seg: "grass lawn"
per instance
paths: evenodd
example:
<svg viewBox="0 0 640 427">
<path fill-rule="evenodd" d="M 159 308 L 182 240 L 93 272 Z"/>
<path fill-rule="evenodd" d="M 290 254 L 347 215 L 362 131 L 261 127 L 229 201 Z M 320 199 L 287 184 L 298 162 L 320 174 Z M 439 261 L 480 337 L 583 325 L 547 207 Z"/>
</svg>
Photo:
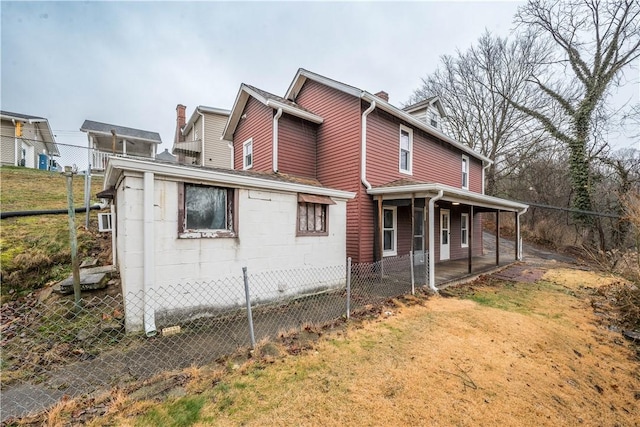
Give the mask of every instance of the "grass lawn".
<svg viewBox="0 0 640 427">
<path fill-rule="evenodd" d="M 305 425 L 342 426 L 381 425 L 478 426 L 639 425 L 640 415 L 640 367 L 635 350 L 616 333 L 609 330 L 595 315 L 590 301 L 598 296 L 598 288 L 616 283 L 617 279 L 589 272 L 552 268 L 535 284 L 517 283 L 486 279 L 448 290 L 447 297 L 408 297 L 384 309 L 380 315 L 324 331 L 301 352 L 291 352 L 291 339 L 298 349 L 303 334 L 285 341 L 262 342 L 249 358 L 232 357 L 222 364 L 167 375 L 177 381 L 161 399 L 115 391 L 101 400 L 62 402 L 48 413 L 48 425 L 64 425 L 99 403 L 104 408 L 102 417 L 84 420 L 91 425 L 148 426 L 224 426 Z"/>
<path fill-rule="evenodd" d="M 70 254 L 68 216 L 63 214 L 19 217 L 3 219 L 0 225 L 0 260 L 2 272 L 2 293 L 3 299 L 11 292 L 17 295 L 39 288 L 51 281 L 60 280 L 70 273 Z M 2 166 L 0 170 L 1 191 L 0 196 L 0 208 L 3 212 L 41 210 L 66 209 L 68 205 L 66 178 L 59 173 L 19 167 Z M 85 213 L 76 213 L 79 257 L 99 256 L 106 236 L 84 229 Z M 83 207 L 84 195 L 84 175 L 74 176 L 73 190 L 75 207 Z M 93 176 L 91 189 L 92 203 L 96 201 L 95 194 L 102 190 L 103 178 Z M 96 229 L 97 214 L 93 210 L 90 217 L 93 222 L 92 230 Z"/>
</svg>

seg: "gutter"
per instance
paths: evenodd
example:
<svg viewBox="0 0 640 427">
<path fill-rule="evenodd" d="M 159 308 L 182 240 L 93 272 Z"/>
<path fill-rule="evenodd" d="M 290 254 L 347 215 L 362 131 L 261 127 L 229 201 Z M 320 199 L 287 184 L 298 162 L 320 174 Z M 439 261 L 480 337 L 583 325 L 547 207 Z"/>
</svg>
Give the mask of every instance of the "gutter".
<svg viewBox="0 0 640 427">
<path fill-rule="evenodd" d="M 272 162 L 273 170 L 276 174 L 278 171 L 278 119 L 282 116 L 283 112 L 283 108 L 278 108 L 277 112 L 273 119 L 273 145 Z"/>
<path fill-rule="evenodd" d="M 440 190 L 437 195 L 429 200 L 429 213 L 428 211 L 429 219 L 429 257 L 428 261 L 429 265 L 429 286 L 431 290 L 437 293 L 438 289 L 435 287 L 435 240 L 434 233 L 435 223 L 434 214 L 435 202 L 441 199 L 444 195 L 444 191 Z"/>
<path fill-rule="evenodd" d="M 230 169 L 233 170 L 234 168 L 234 156 L 235 156 L 233 143 L 232 142 L 228 142 L 228 147 L 229 147 L 231 152 L 230 159 Z M 222 137 L 221 138 L 222 140 Z"/>
<path fill-rule="evenodd" d="M 366 143 L 366 133 L 367 117 L 376 107 L 376 102 L 374 99 L 371 103 L 370 107 L 365 110 L 362 115 L 361 128 L 362 126 L 361 145 L 361 181 L 365 186 L 367 190 L 371 190 L 372 186 L 366 179 L 366 166 L 367 162 Z"/>
<path fill-rule="evenodd" d="M 145 172 L 143 179 L 143 284 L 143 309 L 144 329 L 147 337 L 155 336 L 157 333 L 155 322 L 155 310 L 150 297 L 149 292 L 154 285 L 155 277 L 154 228 L 154 172 Z"/>
</svg>

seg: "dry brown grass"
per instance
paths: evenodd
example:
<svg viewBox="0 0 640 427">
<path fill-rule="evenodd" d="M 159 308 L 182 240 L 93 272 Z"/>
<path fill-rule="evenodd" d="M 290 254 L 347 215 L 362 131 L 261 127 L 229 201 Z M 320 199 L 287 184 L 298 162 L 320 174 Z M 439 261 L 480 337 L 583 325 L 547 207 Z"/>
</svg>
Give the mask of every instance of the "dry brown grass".
<svg viewBox="0 0 640 427">
<path fill-rule="evenodd" d="M 631 349 L 621 341 L 620 335 L 599 326 L 588 301 L 594 290 L 617 279 L 593 273 L 563 269 L 550 271 L 543 280 L 535 284 L 476 282 L 463 291 L 464 299 L 435 297 L 419 304 L 398 304 L 371 322 L 356 322 L 323 337 L 310 349 L 296 356 L 263 357 L 258 354 L 235 371 L 213 371 L 206 388 L 208 374 L 200 370 L 192 376 L 194 387 L 186 387 L 204 398 L 204 405 L 191 408 L 192 425 L 327 425 L 427 425 L 431 426 L 524 425 L 548 426 L 567 425 L 639 426 L 640 368 Z M 185 407 L 196 398 L 188 395 L 185 401 L 170 401 L 149 407 L 149 412 L 130 417 L 126 407 L 117 416 L 102 420 L 108 424 L 150 425 L 156 419 L 149 413 L 171 414 L 170 408 Z M 269 347 L 269 343 L 261 343 L 260 353 Z"/>
</svg>

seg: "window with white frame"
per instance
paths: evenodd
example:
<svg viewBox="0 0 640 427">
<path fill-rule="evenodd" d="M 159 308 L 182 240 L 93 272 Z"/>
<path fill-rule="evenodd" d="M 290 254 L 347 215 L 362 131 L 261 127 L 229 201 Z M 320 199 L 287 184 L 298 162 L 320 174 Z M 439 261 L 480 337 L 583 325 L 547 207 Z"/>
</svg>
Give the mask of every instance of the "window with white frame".
<svg viewBox="0 0 640 427">
<path fill-rule="evenodd" d="M 393 256 L 397 255 L 397 207 L 383 207 L 383 256 Z"/>
<path fill-rule="evenodd" d="M 410 174 L 412 173 L 412 156 L 413 134 L 413 130 L 400 124 L 399 158 L 399 168 L 400 172 Z"/>
<path fill-rule="evenodd" d="M 462 213 L 461 216 L 461 247 L 468 247 L 469 237 L 468 233 L 469 227 L 469 214 L 467 213 Z"/>
<path fill-rule="evenodd" d="M 179 208 L 180 237 L 235 237 L 234 226 L 234 189 L 228 188 L 202 185 L 185 183 L 180 187 Z"/>
<path fill-rule="evenodd" d="M 249 169 L 252 167 L 253 163 L 253 158 L 252 139 L 249 139 L 243 143 L 243 169 Z"/>
<path fill-rule="evenodd" d="M 430 118 L 430 123 L 432 127 L 438 128 L 438 116 L 435 111 L 431 111 L 429 112 Z"/>
<path fill-rule="evenodd" d="M 469 157 L 464 155 L 462 157 L 462 188 L 464 189 L 468 189 L 469 187 Z"/>
</svg>

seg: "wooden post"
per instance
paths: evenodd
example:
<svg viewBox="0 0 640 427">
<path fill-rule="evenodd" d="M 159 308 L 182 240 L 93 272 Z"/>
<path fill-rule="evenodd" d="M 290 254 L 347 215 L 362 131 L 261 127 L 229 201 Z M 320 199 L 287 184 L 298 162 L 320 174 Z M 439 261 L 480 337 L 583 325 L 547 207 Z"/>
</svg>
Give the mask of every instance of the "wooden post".
<svg viewBox="0 0 640 427">
<path fill-rule="evenodd" d="M 500 210 L 497 210 L 496 213 L 496 265 L 499 266 L 500 258 L 499 253 L 500 255 Z"/>
<path fill-rule="evenodd" d="M 516 229 L 515 244 L 515 261 L 518 261 L 520 257 L 520 249 L 519 245 L 520 241 L 520 225 L 518 211 L 514 212 L 515 218 Z"/>
<path fill-rule="evenodd" d="M 473 230 L 474 216 L 473 207 L 471 204 L 470 208 L 468 228 L 467 232 L 468 234 L 467 238 L 468 240 L 468 273 L 472 275 L 473 269 L 472 261 L 473 253 L 473 241 L 474 243 L 473 234 Z"/>
<path fill-rule="evenodd" d="M 70 166 L 65 166 L 65 170 L 64 174 L 67 179 L 67 196 L 68 206 L 69 228 L 73 278 L 74 299 L 75 303 L 75 309 L 78 310 L 81 308 L 81 294 L 80 281 L 79 266 L 77 254 L 77 241 L 75 219 L 75 212 L 73 198 L 73 177 L 74 173 Z"/>
<path fill-rule="evenodd" d="M 415 247 L 414 249 L 415 231 L 415 196 L 412 192 L 411 199 L 411 242 L 410 249 L 411 253 L 414 253 Z"/>
<path fill-rule="evenodd" d="M 379 260 L 381 261 L 383 260 L 384 246 L 383 217 L 383 210 L 382 206 L 383 206 L 382 196 L 377 196 L 378 208 L 378 232 L 380 245 L 379 246 Z"/>
</svg>

